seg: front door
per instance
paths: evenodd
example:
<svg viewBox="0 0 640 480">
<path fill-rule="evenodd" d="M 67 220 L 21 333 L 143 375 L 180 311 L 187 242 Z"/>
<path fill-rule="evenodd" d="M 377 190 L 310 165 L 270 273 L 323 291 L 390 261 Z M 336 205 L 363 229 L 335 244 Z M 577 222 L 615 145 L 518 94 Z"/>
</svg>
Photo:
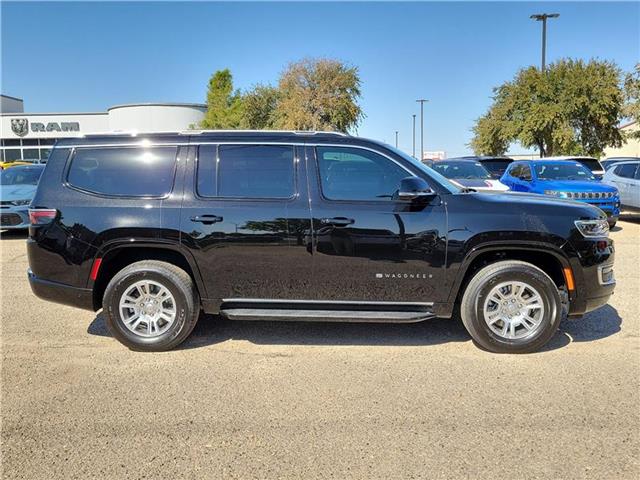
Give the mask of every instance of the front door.
<svg viewBox="0 0 640 480">
<path fill-rule="evenodd" d="M 419 205 L 399 199 L 395 196 L 401 179 L 414 175 L 411 168 L 394 159 L 389 155 L 361 147 L 318 146 L 307 148 L 307 162 L 313 221 L 313 287 L 310 291 L 310 299 L 336 301 L 381 302 L 436 302 L 442 299 L 441 287 L 444 283 L 444 268 L 446 244 L 446 213 L 444 204 L 438 195 Z"/>
<path fill-rule="evenodd" d="M 303 162 L 299 162 L 299 148 L 292 145 L 260 144 L 239 144 L 206 144 L 190 147 L 185 186 L 185 195 L 181 215 L 181 241 L 193 254 L 205 284 L 207 298 L 214 303 L 230 299 L 304 299 L 309 284 L 311 271 L 310 218 L 306 176 Z"/>
</svg>

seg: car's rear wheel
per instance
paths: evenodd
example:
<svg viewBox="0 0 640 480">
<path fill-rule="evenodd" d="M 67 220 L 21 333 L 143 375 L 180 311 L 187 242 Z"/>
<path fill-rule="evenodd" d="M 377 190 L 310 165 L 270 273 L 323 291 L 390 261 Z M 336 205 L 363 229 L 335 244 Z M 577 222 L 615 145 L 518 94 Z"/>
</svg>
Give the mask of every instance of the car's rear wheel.
<svg viewBox="0 0 640 480">
<path fill-rule="evenodd" d="M 475 342 L 484 349 L 498 353 L 525 353 L 535 351 L 544 346 L 555 333 L 561 321 L 563 312 L 560 294 L 554 282 L 545 272 L 531 264 L 520 261 L 501 261 L 489 265 L 476 272 L 465 289 L 460 306 L 461 317 L 466 328 Z"/>
<path fill-rule="evenodd" d="M 148 260 L 134 263 L 124 268 L 113 277 L 107 286 L 103 299 L 103 310 L 107 325 L 114 337 L 131 349 L 145 351 L 165 351 L 176 347 L 186 339 L 195 327 L 199 314 L 199 297 L 192 279 L 185 271 L 174 265 L 165 262 Z"/>
</svg>

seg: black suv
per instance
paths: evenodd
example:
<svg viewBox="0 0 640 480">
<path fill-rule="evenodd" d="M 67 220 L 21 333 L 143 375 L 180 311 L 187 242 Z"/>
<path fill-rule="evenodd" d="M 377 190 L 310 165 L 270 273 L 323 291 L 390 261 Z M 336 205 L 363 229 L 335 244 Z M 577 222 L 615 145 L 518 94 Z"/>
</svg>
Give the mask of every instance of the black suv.
<svg viewBox="0 0 640 480">
<path fill-rule="evenodd" d="M 31 224 L 28 237 L 29 279 L 34 293 L 41 298 L 95 311 L 101 308 L 113 336 L 132 349 L 155 351 L 174 348 L 189 336 L 202 310 L 236 320 L 303 320 L 377 322 L 416 322 L 430 318 L 459 316 L 477 344 L 494 352 L 526 352 L 538 349 L 552 337 L 564 315 L 578 316 L 606 303 L 614 288 L 613 268 L 614 254 L 605 215 L 597 208 L 581 203 L 525 194 L 482 194 L 459 189 L 437 173 L 405 154 L 382 143 L 334 133 L 292 132 L 192 132 L 180 134 L 109 135 L 60 140 L 53 148 L 29 212 Z"/>
</svg>

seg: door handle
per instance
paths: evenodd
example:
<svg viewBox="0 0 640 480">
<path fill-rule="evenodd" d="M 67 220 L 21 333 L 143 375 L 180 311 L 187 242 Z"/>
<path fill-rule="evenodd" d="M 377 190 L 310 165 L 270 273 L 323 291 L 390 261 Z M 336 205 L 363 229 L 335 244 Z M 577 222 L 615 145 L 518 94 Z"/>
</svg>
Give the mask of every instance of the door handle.
<svg viewBox="0 0 640 480">
<path fill-rule="evenodd" d="M 193 216 L 189 218 L 193 222 L 198 222 L 202 223 L 206 225 L 209 225 L 223 221 L 223 217 L 215 215 L 211 215 L 205 214 L 206 215 L 197 216 Z"/>
<path fill-rule="evenodd" d="M 340 227 L 351 225 L 355 223 L 354 219 L 343 217 L 335 217 L 331 218 L 324 218 L 320 219 L 320 223 L 324 225 L 331 225 L 335 226 Z"/>
</svg>

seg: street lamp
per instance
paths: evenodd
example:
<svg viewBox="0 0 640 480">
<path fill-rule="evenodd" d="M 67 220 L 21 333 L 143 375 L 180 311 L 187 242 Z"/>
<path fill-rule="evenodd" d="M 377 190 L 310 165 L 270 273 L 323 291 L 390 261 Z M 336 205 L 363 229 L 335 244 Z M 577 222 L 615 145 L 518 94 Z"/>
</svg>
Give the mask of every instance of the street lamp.
<svg viewBox="0 0 640 480">
<path fill-rule="evenodd" d="M 395 131 L 395 147 L 398 148 L 398 131 Z"/>
<path fill-rule="evenodd" d="M 537 21 L 542 21 L 542 58 L 541 71 L 545 72 L 546 43 L 546 29 L 547 19 L 552 18 L 558 18 L 560 14 L 556 13 L 548 14 L 545 13 L 541 14 L 534 14 L 529 17 Z"/>
<path fill-rule="evenodd" d="M 429 100 L 424 99 L 420 99 L 415 101 L 420 104 L 420 116 L 421 114 L 420 123 L 421 132 L 420 137 L 420 161 L 424 160 L 423 159 L 424 151 L 424 112 L 423 114 L 424 103 L 428 101 Z"/>
<path fill-rule="evenodd" d="M 416 114 L 412 114 L 413 124 L 413 132 L 412 137 L 413 135 L 413 141 L 412 154 L 413 158 L 416 158 L 415 149 L 416 151 Z"/>
</svg>

